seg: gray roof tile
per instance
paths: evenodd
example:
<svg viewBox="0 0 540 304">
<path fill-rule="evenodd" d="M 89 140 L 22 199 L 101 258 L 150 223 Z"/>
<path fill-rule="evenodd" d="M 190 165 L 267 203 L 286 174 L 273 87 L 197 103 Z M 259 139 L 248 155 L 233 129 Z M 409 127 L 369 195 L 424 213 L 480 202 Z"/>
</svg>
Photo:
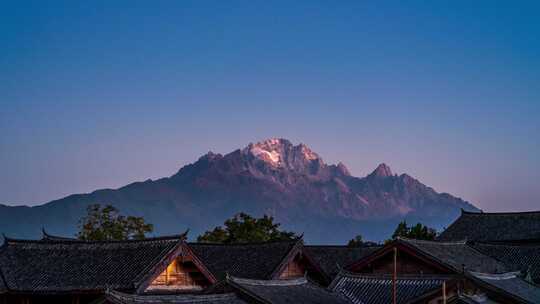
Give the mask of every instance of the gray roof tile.
<svg viewBox="0 0 540 304">
<path fill-rule="evenodd" d="M 508 271 L 504 264 L 498 261 L 493 258 L 483 254 L 467 244 L 466 242 L 442 242 L 406 239 L 402 238 L 397 241 L 402 242 L 417 249 L 417 250 L 443 264 L 457 272 L 462 272 L 464 266 L 466 270 L 490 273 L 500 273 Z"/>
<path fill-rule="evenodd" d="M 228 279 L 229 284 L 241 292 L 259 302 L 277 304 L 287 304 L 291 303 L 300 304 L 351 304 L 348 300 L 339 294 L 315 284 L 304 278 L 289 280 L 253 280 L 230 277 Z"/>
<path fill-rule="evenodd" d="M 107 291 L 105 299 L 102 303 L 105 304 L 139 304 L 143 303 L 148 304 L 182 304 L 187 303 L 214 304 L 245 304 L 246 302 L 233 293 L 205 295 L 189 295 L 185 294 L 167 295 L 144 295 L 128 294 L 116 291 Z"/>
<path fill-rule="evenodd" d="M 318 263 L 322 270 L 332 279 L 341 271 L 341 269 L 381 248 L 381 246 L 359 247 L 337 246 L 326 246 L 322 245 L 320 246 L 304 246 L 306 253 L 310 255 L 316 263 Z"/>
<path fill-rule="evenodd" d="M 182 239 L 177 236 L 170 237 L 151 238 L 143 240 L 117 241 L 103 241 L 43 240 L 37 241 L 5 239 L 4 245 L 0 249 L 0 269 L 8 289 L 12 291 L 51 292 L 74 291 L 82 290 L 87 291 L 104 291 L 107 287 L 126 289 L 134 288 L 135 281 L 148 271 L 168 253 L 179 245 Z"/>
<path fill-rule="evenodd" d="M 270 279 L 270 276 L 299 241 L 283 241 L 260 243 L 234 244 L 189 243 L 190 247 L 195 254 L 218 279 L 224 279 L 227 273 L 234 276 L 252 279 Z"/>
<path fill-rule="evenodd" d="M 470 245 L 479 251 L 504 263 L 510 271 L 521 271 L 524 275 L 529 274 L 535 283 L 540 284 L 540 244 L 523 244 L 519 245 L 515 244 L 493 243 L 485 243 L 477 242 Z"/>
<path fill-rule="evenodd" d="M 441 234 L 438 239 L 442 241 L 454 241 L 458 240 L 479 241 L 517 241 L 540 240 L 540 211 L 532 212 L 491 213 L 483 213 L 462 211 L 462 215 L 444 231 Z"/>
<path fill-rule="evenodd" d="M 332 290 L 342 294 L 356 304 L 385 304 L 392 303 L 393 291 L 392 276 L 382 275 L 353 274 L 348 272 L 341 272 L 331 285 Z M 401 276 L 397 278 L 397 303 L 406 303 L 427 293 L 435 291 L 441 288 L 444 281 L 448 281 L 453 278 L 449 276 Z"/>
<path fill-rule="evenodd" d="M 516 301 L 523 303 L 540 303 L 540 288 L 537 286 L 529 283 L 519 277 L 516 273 L 496 274 L 489 274 L 469 272 L 472 276 L 469 276 L 477 281 L 475 282 L 481 282 L 485 284 L 484 287 L 488 287 L 496 292 L 502 292 L 507 295 L 514 297 Z"/>
</svg>

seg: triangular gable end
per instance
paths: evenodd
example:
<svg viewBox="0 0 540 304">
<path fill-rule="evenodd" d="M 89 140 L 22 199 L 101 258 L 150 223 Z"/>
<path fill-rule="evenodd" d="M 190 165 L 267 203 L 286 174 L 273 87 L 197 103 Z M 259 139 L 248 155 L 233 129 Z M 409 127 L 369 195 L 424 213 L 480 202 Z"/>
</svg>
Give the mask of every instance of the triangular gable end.
<svg viewBox="0 0 540 304">
<path fill-rule="evenodd" d="M 187 245 L 183 243 L 175 250 L 168 255 L 154 270 L 147 278 L 145 283 L 138 288 L 138 293 L 158 293 L 179 291 L 188 290 L 201 290 L 216 282 L 216 279 L 210 274 L 206 268 L 191 251 Z"/>
<path fill-rule="evenodd" d="M 397 248 L 397 274 L 449 274 L 454 272 L 444 265 L 433 259 L 424 255 L 419 251 L 403 244 L 396 240 L 370 255 L 346 267 L 347 270 L 354 273 L 379 274 L 392 274 L 394 266 L 394 248 Z"/>
<path fill-rule="evenodd" d="M 189 257 L 180 256 L 173 260 L 150 284 L 146 289 L 145 292 L 176 290 L 201 290 L 211 284 L 210 282 L 202 273 Z"/>
<path fill-rule="evenodd" d="M 330 282 L 318 265 L 304 252 L 303 242 L 300 239 L 297 244 L 294 246 L 274 272 L 270 279 L 292 279 L 305 276 L 306 274 L 316 281 L 322 284 L 327 284 Z"/>
<path fill-rule="evenodd" d="M 307 266 L 306 263 L 305 258 L 304 260 L 299 252 L 291 261 L 289 261 L 279 275 L 279 279 L 288 279 L 301 277 L 305 275 Z"/>
</svg>

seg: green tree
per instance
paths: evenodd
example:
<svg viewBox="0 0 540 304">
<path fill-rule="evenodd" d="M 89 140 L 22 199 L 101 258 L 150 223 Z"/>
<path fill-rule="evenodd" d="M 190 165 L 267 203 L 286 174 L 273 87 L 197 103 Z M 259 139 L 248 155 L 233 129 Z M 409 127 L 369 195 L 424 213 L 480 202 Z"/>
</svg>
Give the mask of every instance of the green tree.
<svg viewBox="0 0 540 304">
<path fill-rule="evenodd" d="M 420 224 L 422 223 L 417 223 L 416 225 L 411 227 L 409 233 L 409 238 L 413 239 L 428 240 L 434 240 L 437 234 L 435 229 L 427 227 L 427 226 Z"/>
<path fill-rule="evenodd" d="M 207 231 L 196 239 L 199 242 L 226 243 L 266 242 L 264 241 L 287 240 L 292 240 L 299 237 L 293 232 L 283 231 L 279 229 L 280 223 L 274 223 L 273 217 L 265 215 L 261 218 L 256 218 L 244 213 L 240 213 L 225 221 L 223 226 L 215 227 L 212 231 Z"/>
<path fill-rule="evenodd" d="M 77 237 L 82 240 L 116 240 L 139 239 L 145 238 L 145 234 L 153 231 L 153 225 L 145 222 L 142 217 L 126 216 L 120 215 L 118 210 L 114 207 L 110 205 L 103 207 L 98 204 L 94 204 L 87 207 L 87 213 L 79 222 L 79 230 Z"/>
<path fill-rule="evenodd" d="M 400 222 L 392 235 L 392 239 L 396 239 L 398 237 L 408 237 L 409 233 L 409 228 L 407 225 L 406 221 L 405 220 L 401 222 Z"/>
<path fill-rule="evenodd" d="M 364 244 L 362 236 L 359 234 L 360 235 L 356 235 L 353 239 L 349 240 L 348 244 L 346 245 L 349 247 L 362 247 Z"/>
<path fill-rule="evenodd" d="M 424 240 L 434 240 L 437 234 L 436 230 L 432 228 L 426 226 L 420 223 L 409 227 L 405 221 L 401 221 L 398 225 L 392 235 L 392 239 L 387 241 L 395 240 L 398 237 L 402 237 L 411 239 Z"/>
</svg>

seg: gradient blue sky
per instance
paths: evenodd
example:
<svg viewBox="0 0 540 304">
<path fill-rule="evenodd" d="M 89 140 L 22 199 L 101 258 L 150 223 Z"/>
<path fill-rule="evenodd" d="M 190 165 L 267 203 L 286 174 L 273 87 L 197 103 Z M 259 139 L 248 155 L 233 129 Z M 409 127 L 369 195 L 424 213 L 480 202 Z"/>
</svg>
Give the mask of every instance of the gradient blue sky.
<svg viewBox="0 0 540 304">
<path fill-rule="evenodd" d="M 329 163 L 344 162 L 355 176 L 364 176 L 384 161 L 397 173 L 407 172 L 439 191 L 457 195 L 488 211 L 540 209 L 540 22 L 538 1 L 402 1 L 390 2 L 338 1 L 113 1 L 35 1 L 2 1 L 0 11 L 0 202 L 12 205 L 41 203 L 70 194 L 171 175 L 209 150 L 224 153 L 268 137 L 282 137 L 309 145 Z"/>
</svg>

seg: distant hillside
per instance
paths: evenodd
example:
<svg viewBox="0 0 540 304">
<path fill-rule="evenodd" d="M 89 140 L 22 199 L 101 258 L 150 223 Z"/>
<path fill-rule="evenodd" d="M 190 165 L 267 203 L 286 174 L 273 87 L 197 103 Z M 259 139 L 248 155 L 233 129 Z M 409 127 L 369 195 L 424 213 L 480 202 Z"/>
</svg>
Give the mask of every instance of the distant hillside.
<svg viewBox="0 0 540 304">
<path fill-rule="evenodd" d="M 381 164 L 368 176 L 361 178 L 351 176 L 344 164 L 326 165 L 318 155 L 303 144 L 295 145 L 284 139 L 270 139 L 223 155 L 210 152 L 192 164 L 185 166 L 172 176 L 154 181 L 136 182 L 118 189 L 105 189 L 86 194 L 76 194 L 35 207 L 13 207 L 0 205 L 0 230 L 9 236 L 24 237 L 39 237 L 42 226 L 54 234 L 73 235 L 77 229 L 77 223 L 89 203 L 113 204 L 125 214 L 144 216 L 147 221 L 154 224 L 156 234 L 179 233 L 187 228 L 191 228 L 191 237 L 222 223 L 227 218 L 238 212 L 243 211 L 256 215 L 271 214 L 286 228 L 305 233 L 306 240 L 316 243 L 343 243 L 357 233 L 362 233 L 366 239 L 380 240 L 388 237 L 398 221 L 404 218 L 425 223 L 440 228 L 447 225 L 459 215 L 461 208 L 472 211 L 479 210 L 471 204 L 447 193 L 438 193 L 407 174 L 395 175 L 387 165 Z"/>
</svg>

